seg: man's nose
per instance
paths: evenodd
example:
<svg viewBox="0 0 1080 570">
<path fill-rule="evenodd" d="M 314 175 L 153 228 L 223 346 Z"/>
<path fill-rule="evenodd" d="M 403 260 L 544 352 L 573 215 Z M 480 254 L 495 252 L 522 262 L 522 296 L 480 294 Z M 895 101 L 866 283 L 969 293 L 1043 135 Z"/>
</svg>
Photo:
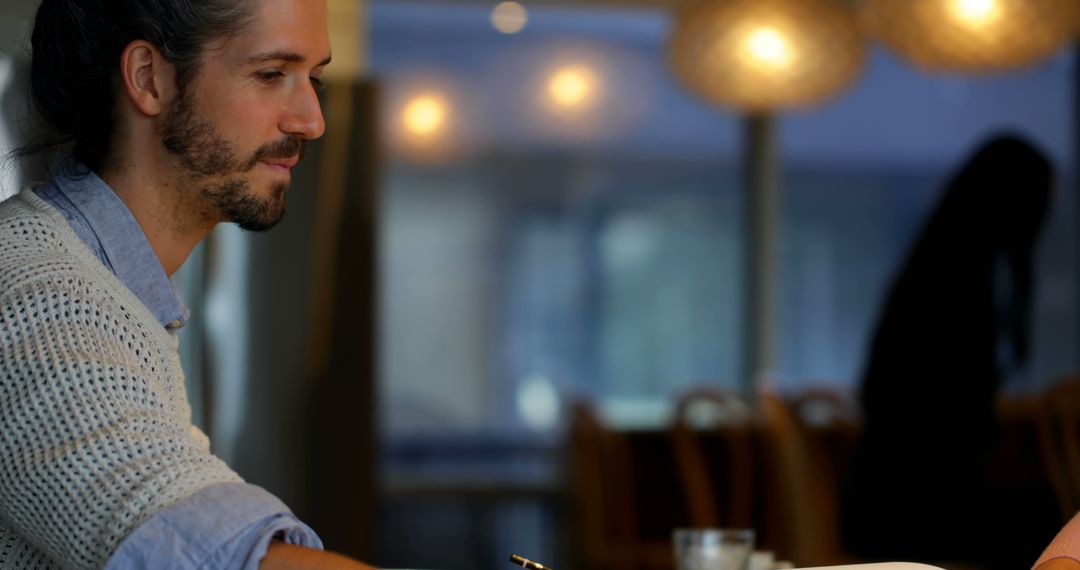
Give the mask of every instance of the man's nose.
<svg viewBox="0 0 1080 570">
<path fill-rule="evenodd" d="M 290 99 L 288 108 L 282 121 L 281 130 L 286 133 L 296 135 L 308 140 L 320 138 L 325 131 L 325 123 L 317 93 L 311 84 L 297 88 L 296 92 Z"/>
</svg>

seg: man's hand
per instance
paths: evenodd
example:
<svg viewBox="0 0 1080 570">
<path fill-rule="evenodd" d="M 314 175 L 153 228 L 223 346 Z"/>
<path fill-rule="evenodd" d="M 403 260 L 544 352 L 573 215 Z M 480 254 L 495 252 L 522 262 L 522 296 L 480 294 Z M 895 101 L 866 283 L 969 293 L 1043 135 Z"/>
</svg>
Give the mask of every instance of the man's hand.
<svg viewBox="0 0 1080 570">
<path fill-rule="evenodd" d="M 1080 562 L 1071 558 L 1060 557 L 1048 560 L 1035 568 L 1034 570 L 1080 570 Z"/>
<path fill-rule="evenodd" d="M 339 555 L 328 552 L 286 544 L 275 539 L 270 544 L 267 554 L 262 560 L 259 567 L 260 570 L 376 570 L 372 567 Z"/>
</svg>

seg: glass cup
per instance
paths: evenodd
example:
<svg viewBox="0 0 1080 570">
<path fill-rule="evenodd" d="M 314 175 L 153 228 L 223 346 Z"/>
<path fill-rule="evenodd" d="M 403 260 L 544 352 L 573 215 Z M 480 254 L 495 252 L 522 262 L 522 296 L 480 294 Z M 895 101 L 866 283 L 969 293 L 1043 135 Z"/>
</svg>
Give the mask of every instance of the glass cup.
<svg viewBox="0 0 1080 570">
<path fill-rule="evenodd" d="M 775 561 L 773 552 L 769 551 L 753 551 L 750 557 L 748 568 L 751 570 L 774 570 L 774 565 Z"/>
<path fill-rule="evenodd" d="M 673 533 L 675 570 L 748 570 L 750 558 L 754 548 L 755 532 L 750 529 L 676 529 Z"/>
</svg>

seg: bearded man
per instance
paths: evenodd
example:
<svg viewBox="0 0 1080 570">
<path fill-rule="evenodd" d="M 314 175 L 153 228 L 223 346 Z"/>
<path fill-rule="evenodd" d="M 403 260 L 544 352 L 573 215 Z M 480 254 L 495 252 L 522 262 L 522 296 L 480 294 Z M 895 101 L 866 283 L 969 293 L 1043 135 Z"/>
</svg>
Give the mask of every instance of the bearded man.
<svg viewBox="0 0 1080 570">
<path fill-rule="evenodd" d="M 315 88 L 330 57 L 325 0 L 42 0 L 32 31 L 31 92 L 33 104 L 53 136 L 24 153 L 63 149 L 47 181 L 0 204 L 0 568 L 369 568 L 321 550 L 320 538 L 268 492 L 246 483 L 210 452 L 207 439 L 191 423 L 175 334 L 189 317 L 170 278 L 218 222 L 232 222 L 250 230 L 266 230 L 282 219 L 291 170 L 302 157 L 306 141 L 321 137 L 325 127 Z"/>
</svg>

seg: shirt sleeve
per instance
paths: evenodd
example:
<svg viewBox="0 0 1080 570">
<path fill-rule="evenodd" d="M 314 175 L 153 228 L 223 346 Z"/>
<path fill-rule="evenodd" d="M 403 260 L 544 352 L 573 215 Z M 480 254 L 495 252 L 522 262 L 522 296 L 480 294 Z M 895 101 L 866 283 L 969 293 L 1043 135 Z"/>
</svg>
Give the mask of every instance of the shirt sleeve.
<svg viewBox="0 0 1080 570">
<path fill-rule="evenodd" d="M 281 501 L 261 488 L 250 484 L 226 483 L 211 486 L 157 513 L 141 525 L 124 540 L 105 566 L 105 570 L 204 570 L 233 569 L 256 570 L 267 551 L 271 540 L 276 538 L 290 544 L 312 548 L 321 549 L 323 544 L 314 531 L 297 519 Z"/>
<path fill-rule="evenodd" d="M 1047 547 L 1033 567 L 1036 567 L 1043 563 L 1056 558 L 1069 558 L 1080 561 L 1080 513 L 1078 513 L 1063 527 Z"/>
<path fill-rule="evenodd" d="M 175 343 L 150 314 L 136 315 L 136 308 L 124 308 L 125 301 L 84 278 L 79 271 L 55 271 L 45 274 L 0 289 L 0 518 L 15 534 L 62 569 L 87 570 L 102 568 L 129 535 L 160 513 L 213 486 L 244 481 L 210 451 L 205 440 L 194 435 Z"/>
</svg>

